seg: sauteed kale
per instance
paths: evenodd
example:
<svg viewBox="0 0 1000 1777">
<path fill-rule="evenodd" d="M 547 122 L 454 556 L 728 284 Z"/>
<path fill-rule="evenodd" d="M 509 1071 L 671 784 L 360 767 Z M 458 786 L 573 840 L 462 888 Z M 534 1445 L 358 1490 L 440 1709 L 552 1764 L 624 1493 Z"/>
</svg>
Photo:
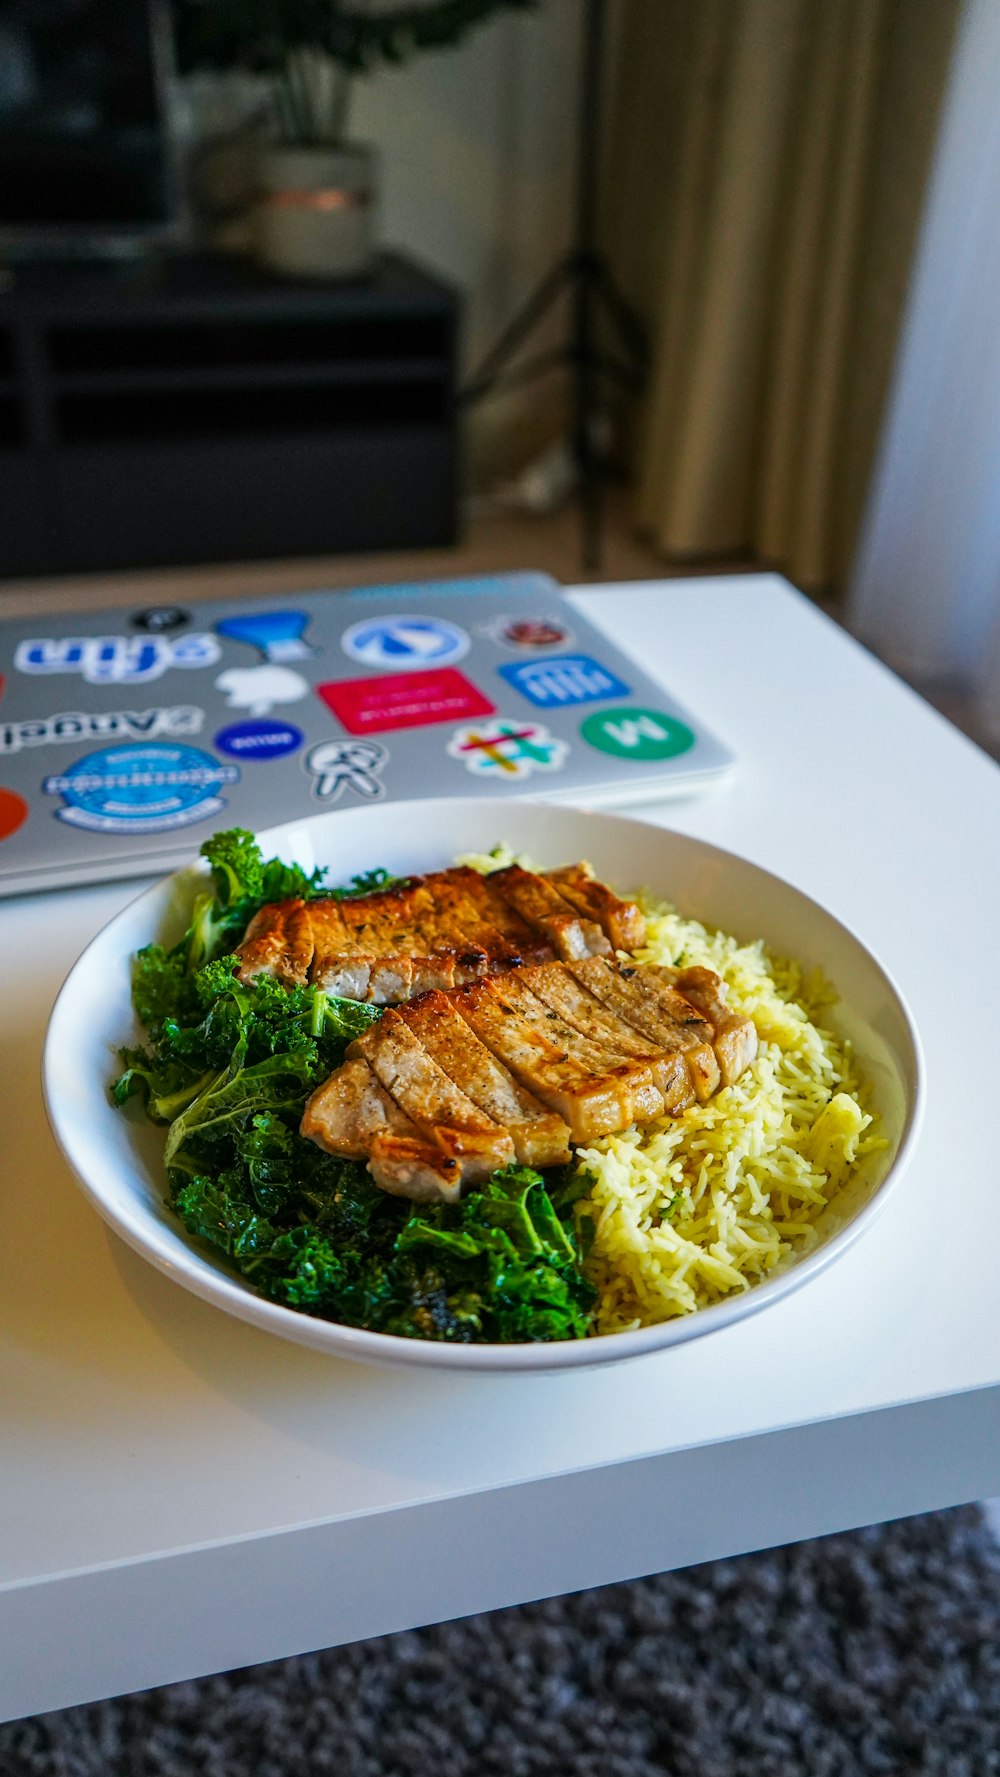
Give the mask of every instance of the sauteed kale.
<svg viewBox="0 0 1000 1777">
<path fill-rule="evenodd" d="M 455 1205 L 419 1205 L 387 1195 L 376 1187 L 362 1163 L 333 1158 L 298 1135 L 305 1099 L 342 1061 L 349 1042 L 380 1015 L 379 1008 L 330 996 L 316 987 L 287 988 L 265 975 L 243 984 L 236 977 L 233 950 L 258 907 L 282 899 L 367 893 L 394 880 L 386 871 L 374 871 L 340 889 L 326 886 L 325 875 L 263 858 L 252 834 L 234 829 L 214 835 L 201 849 L 211 868 L 212 889 L 197 899 L 185 935 L 172 948 L 148 945 L 134 959 L 133 1000 L 148 1037 L 144 1047 L 121 1050 L 122 1071 L 110 1090 L 117 1105 L 137 1096 L 151 1120 L 167 1125 L 165 1163 L 171 1205 L 190 1234 L 219 1250 L 262 1294 L 282 1304 L 322 1317 L 382 1332 L 454 1341 L 515 1342 L 585 1337 L 595 1292 L 582 1275 L 572 1211 L 580 1180 L 509 1166 Z"/>
</svg>

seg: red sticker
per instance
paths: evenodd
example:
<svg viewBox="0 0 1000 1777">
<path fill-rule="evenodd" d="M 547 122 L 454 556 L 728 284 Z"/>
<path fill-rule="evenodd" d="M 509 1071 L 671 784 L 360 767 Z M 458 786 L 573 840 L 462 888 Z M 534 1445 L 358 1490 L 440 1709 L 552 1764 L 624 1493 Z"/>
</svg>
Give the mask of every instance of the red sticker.
<svg viewBox="0 0 1000 1777">
<path fill-rule="evenodd" d="M 0 841 L 10 836 L 18 830 L 27 818 L 29 811 L 29 805 L 18 793 L 0 786 Z"/>
<path fill-rule="evenodd" d="M 399 673 L 368 679 L 324 683 L 316 687 L 317 692 L 349 734 L 362 735 L 455 721 L 469 717 L 494 714 L 496 707 L 460 672 L 449 667 L 411 673 Z"/>
</svg>

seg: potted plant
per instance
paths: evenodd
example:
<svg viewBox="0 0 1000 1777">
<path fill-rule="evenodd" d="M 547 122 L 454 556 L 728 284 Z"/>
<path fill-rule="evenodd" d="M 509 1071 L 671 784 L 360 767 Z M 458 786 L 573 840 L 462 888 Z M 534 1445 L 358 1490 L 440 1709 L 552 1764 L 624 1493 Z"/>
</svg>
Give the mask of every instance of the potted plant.
<svg viewBox="0 0 1000 1777">
<path fill-rule="evenodd" d="M 179 69 L 242 70 L 265 78 L 270 93 L 269 126 L 260 148 L 255 225 L 258 256 L 273 269 L 294 276 L 343 277 L 364 274 L 374 253 L 377 170 L 373 148 L 349 141 L 347 119 L 352 79 L 380 64 L 401 63 L 420 51 L 455 46 L 471 28 L 504 9 L 529 9 L 538 0 L 399 0 L 388 6 L 358 4 L 358 0 L 172 0 Z"/>
</svg>

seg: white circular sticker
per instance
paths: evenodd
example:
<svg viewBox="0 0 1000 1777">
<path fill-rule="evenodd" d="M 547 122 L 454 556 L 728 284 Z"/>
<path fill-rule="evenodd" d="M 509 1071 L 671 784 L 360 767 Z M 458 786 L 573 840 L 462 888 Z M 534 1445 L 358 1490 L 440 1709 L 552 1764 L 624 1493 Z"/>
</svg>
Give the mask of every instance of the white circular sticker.
<svg viewBox="0 0 1000 1777">
<path fill-rule="evenodd" d="M 468 634 L 456 625 L 440 618 L 406 614 L 366 619 L 351 626 L 342 636 L 342 648 L 350 658 L 368 667 L 384 670 L 410 670 L 428 666 L 439 666 L 456 662 L 467 653 L 470 643 Z"/>
</svg>

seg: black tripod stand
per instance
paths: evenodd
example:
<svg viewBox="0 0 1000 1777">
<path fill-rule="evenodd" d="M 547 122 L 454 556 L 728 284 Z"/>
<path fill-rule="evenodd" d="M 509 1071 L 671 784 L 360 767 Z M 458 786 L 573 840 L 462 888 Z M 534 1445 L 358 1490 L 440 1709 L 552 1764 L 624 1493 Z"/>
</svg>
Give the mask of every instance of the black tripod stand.
<svg viewBox="0 0 1000 1777">
<path fill-rule="evenodd" d="M 460 395 L 464 403 L 472 404 L 499 388 L 526 383 L 557 367 L 568 366 L 572 375 L 572 450 L 579 478 L 583 569 L 590 573 L 600 568 L 602 531 L 602 491 L 608 468 L 597 441 L 602 379 L 608 378 L 633 391 L 641 386 L 647 358 L 644 331 L 639 320 L 617 288 L 597 244 L 597 199 L 601 157 L 602 72 L 605 31 L 605 0 L 586 0 L 578 131 L 577 176 L 573 245 L 549 272 L 488 353 Z M 565 290 L 571 301 L 570 335 L 565 345 L 526 358 L 521 364 L 511 367 L 511 361 Z M 600 317 L 603 312 L 617 339 L 617 352 L 603 349 L 600 338 Z"/>
</svg>

